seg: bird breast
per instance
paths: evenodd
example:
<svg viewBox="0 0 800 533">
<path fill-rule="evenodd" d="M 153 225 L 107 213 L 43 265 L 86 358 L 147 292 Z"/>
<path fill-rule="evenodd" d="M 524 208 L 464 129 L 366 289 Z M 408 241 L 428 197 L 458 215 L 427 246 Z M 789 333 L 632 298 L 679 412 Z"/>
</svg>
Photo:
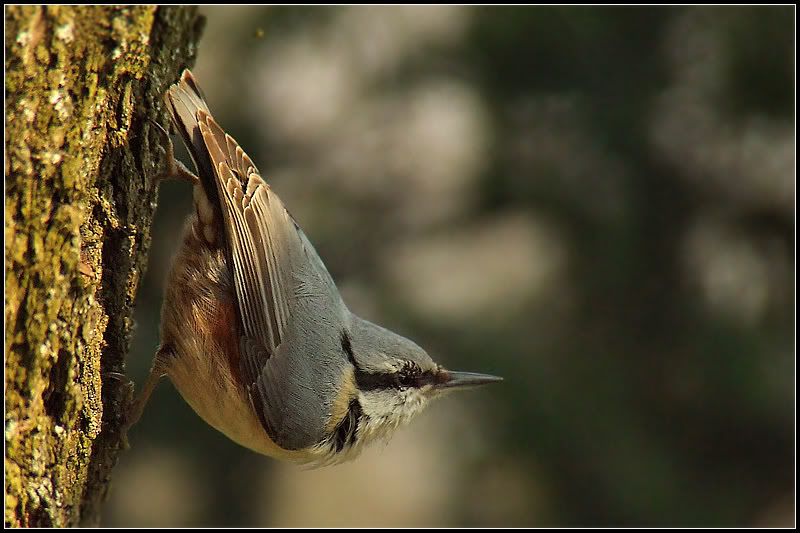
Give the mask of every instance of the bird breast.
<svg viewBox="0 0 800 533">
<path fill-rule="evenodd" d="M 239 361 L 239 340 L 236 303 L 231 276 L 221 250 L 211 248 L 207 240 L 196 231 L 202 226 L 194 215 L 186 225 L 182 244 L 175 259 L 169 276 L 162 314 L 162 344 L 171 348 L 166 359 L 161 362 L 166 373 L 182 396 L 197 414 L 210 425 L 241 445 L 259 453 L 273 457 L 292 460 L 297 453 L 284 450 L 271 441 L 254 412 L 247 392 L 240 380 Z"/>
</svg>

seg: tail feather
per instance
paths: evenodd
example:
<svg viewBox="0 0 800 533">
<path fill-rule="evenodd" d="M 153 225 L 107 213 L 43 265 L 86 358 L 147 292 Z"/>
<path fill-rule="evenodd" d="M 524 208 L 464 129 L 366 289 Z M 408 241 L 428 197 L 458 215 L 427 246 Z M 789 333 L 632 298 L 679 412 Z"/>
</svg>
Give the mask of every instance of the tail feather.
<svg viewBox="0 0 800 533">
<path fill-rule="evenodd" d="M 165 98 L 170 115 L 191 155 L 197 169 L 204 191 L 213 205 L 218 205 L 218 196 L 214 172 L 205 142 L 200 131 L 198 113 L 201 111 L 210 116 L 211 115 L 203 94 L 190 71 L 186 69 L 182 74 L 180 81 L 172 86 L 167 92 Z"/>
</svg>

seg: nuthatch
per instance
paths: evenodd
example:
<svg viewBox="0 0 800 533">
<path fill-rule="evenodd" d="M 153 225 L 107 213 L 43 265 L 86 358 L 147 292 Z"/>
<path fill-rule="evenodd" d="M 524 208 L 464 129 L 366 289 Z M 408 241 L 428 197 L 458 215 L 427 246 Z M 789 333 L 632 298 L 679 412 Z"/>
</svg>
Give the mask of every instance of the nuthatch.
<svg viewBox="0 0 800 533">
<path fill-rule="evenodd" d="M 350 313 L 327 270 L 303 231 L 239 145 L 215 122 L 192 74 L 187 69 L 165 97 L 171 117 L 190 153 L 199 176 L 195 176 L 174 158 L 171 141 L 165 131 L 170 175 L 188 180 L 194 185 L 195 212 L 186 223 L 182 242 L 169 275 L 161 319 L 161 344 L 148 379 L 129 415 L 128 427 L 136 421 L 159 379 L 166 375 L 202 419 L 240 445 L 269 456 L 303 463 L 330 464 L 352 458 L 370 441 L 388 437 L 402 423 L 407 422 L 433 398 L 447 391 L 501 380 L 489 375 L 449 371 L 437 364 L 414 342 Z"/>
</svg>

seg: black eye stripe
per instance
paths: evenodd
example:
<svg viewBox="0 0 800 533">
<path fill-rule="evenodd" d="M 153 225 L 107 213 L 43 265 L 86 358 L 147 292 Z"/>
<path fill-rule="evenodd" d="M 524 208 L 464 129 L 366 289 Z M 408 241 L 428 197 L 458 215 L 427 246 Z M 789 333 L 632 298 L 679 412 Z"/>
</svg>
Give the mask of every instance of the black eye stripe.
<svg viewBox="0 0 800 533">
<path fill-rule="evenodd" d="M 391 374 L 376 374 L 364 372 L 356 369 L 355 373 L 355 377 L 358 388 L 363 391 L 379 390 L 393 388 L 400 388 L 401 386 L 395 376 Z"/>
<path fill-rule="evenodd" d="M 432 372 L 421 372 L 416 364 L 409 362 L 398 372 L 388 373 L 370 373 L 360 369 L 355 359 L 350 338 L 347 332 L 343 330 L 340 339 L 342 348 L 354 368 L 354 375 L 358 388 L 363 391 L 387 389 L 391 388 L 396 389 L 418 387 L 436 381 Z"/>
</svg>

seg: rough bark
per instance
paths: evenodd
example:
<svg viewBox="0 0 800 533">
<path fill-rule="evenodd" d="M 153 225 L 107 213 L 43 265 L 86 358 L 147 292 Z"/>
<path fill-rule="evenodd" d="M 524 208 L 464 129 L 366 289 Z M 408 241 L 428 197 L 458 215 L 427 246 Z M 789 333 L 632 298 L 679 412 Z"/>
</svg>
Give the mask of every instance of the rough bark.
<svg viewBox="0 0 800 533">
<path fill-rule="evenodd" d="M 162 139 L 150 120 L 165 123 L 161 94 L 193 60 L 203 20 L 194 8 L 17 6 L 6 7 L 5 282 L 5 447 L 5 526 L 66 526 L 97 523 L 112 469 L 121 448 L 120 421 L 130 396 L 130 387 L 121 376 L 132 330 L 132 307 L 150 243 L 150 226 L 156 199 L 155 177 L 163 167 Z"/>
</svg>

